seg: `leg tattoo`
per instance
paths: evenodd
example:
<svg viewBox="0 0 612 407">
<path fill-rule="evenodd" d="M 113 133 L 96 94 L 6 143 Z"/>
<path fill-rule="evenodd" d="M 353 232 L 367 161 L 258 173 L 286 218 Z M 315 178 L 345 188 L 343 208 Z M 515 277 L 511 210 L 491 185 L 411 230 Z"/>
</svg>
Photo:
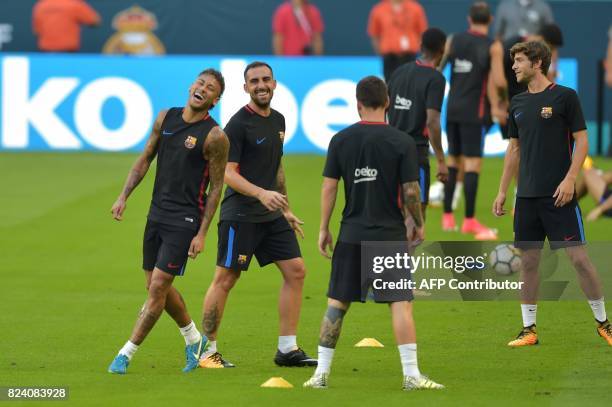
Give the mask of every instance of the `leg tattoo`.
<svg viewBox="0 0 612 407">
<path fill-rule="evenodd" d="M 203 322 L 202 320 L 204 334 L 209 337 L 216 332 L 220 321 L 218 307 L 216 302 L 211 308 L 205 310 L 203 317 Z"/>
<path fill-rule="evenodd" d="M 329 305 L 322 321 L 319 345 L 328 348 L 335 348 L 340 334 L 344 315 L 346 314 L 346 311 Z"/>
</svg>

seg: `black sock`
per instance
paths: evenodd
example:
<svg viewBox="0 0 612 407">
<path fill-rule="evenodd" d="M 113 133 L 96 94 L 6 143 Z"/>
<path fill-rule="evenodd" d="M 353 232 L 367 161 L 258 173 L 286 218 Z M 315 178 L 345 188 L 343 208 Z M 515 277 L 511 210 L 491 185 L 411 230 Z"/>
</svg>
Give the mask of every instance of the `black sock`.
<svg viewBox="0 0 612 407">
<path fill-rule="evenodd" d="M 476 172 L 466 172 L 464 178 L 464 187 L 466 208 L 465 209 L 465 217 L 470 218 L 474 217 L 475 211 L 475 207 L 477 191 L 479 174 Z"/>
<path fill-rule="evenodd" d="M 455 167 L 448 167 L 449 173 L 448 179 L 444 186 L 444 213 L 452 213 L 452 202 L 457 180 L 458 169 Z"/>
</svg>

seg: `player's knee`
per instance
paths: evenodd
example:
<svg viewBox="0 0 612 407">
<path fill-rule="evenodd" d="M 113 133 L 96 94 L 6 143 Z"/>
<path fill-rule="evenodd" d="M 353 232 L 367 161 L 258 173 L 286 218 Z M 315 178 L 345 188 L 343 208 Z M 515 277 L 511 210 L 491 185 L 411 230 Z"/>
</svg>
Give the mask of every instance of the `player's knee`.
<svg viewBox="0 0 612 407">
<path fill-rule="evenodd" d="M 302 261 L 301 263 L 297 264 L 289 270 L 289 273 L 286 273 L 286 278 L 294 282 L 301 282 L 305 279 L 306 273 L 306 269 L 305 265 Z"/>
<path fill-rule="evenodd" d="M 216 274 L 214 280 L 213 284 L 218 288 L 224 291 L 229 292 L 234 286 L 238 280 L 240 275 L 239 273 L 229 270 L 222 272 Z"/>
<path fill-rule="evenodd" d="M 150 281 L 148 288 L 149 296 L 154 299 L 159 299 L 164 298 L 167 294 L 168 287 L 167 286 L 163 281 L 157 280 L 153 279 L 155 280 Z"/>
<path fill-rule="evenodd" d="M 587 271 L 590 267 L 590 262 L 588 257 L 585 251 L 568 251 L 569 258 L 575 269 L 579 272 L 583 271 Z"/>
</svg>

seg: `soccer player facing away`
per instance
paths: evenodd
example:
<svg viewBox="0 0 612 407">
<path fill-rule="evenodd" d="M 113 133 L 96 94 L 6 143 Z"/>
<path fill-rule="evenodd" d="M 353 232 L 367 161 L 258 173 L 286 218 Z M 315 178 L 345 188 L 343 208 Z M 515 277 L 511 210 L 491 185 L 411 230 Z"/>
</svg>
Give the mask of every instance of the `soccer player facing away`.
<svg viewBox="0 0 612 407">
<path fill-rule="evenodd" d="M 523 329 L 508 345 L 513 347 L 538 344 L 536 329 L 537 294 L 539 283 L 538 267 L 544 239 L 548 238 L 551 249 L 564 248 L 577 273 L 581 288 L 587 297 L 597 323 L 597 332 L 612 346 L 612 327 L 606 315 L 601 282 L 584 246 L 586 242 L 581 213 L 575 195 L 575 181 L 588 151 L 588 141 L 586 127 L 579 100 L 575 91 L 551 82 L 546 76 L 551 60 L 551 51 L 545 43 L 537 41 L 516 44 L 510 49 L 514 63 L 513 68 L 518 82 L 527 84 L 528 90 L 512 98 L 508 121 L 509 145 L 507 150 L 498 194 L 493 205 L 493 212 L 497 217 L 505 214 L 504 206 L 507 189 L 517 165 L 519 174 L 516 206 L 514 220 L 515 246 L 522 250 L 521 279 L 524 283 L 521 290 Z"/>
<path fill-rule="evenodd" d="M 182 371 L 187 372 L 197 368 L 199 357 L 208 339 L 201 335 L 188 313 L 185 303 L 179 292 L 172 285 L 175 278 L 184 274 L 188 257 L 195 258 L 203 250 L 206 234 L 219 202 L 223 184 L 223 177 L 229 149 L 229 142 L 225 134 L 208 113 L 218 102 L 224 90 L 225 84 L 221 73 L 213 69 L 206 69 L 200 73 L 189 89 L 189 97 L 185 106 L 161 111 L 155 121 L 144 151 L 136 161 L 129 173 L 123 190 L 110 210 L 116 220 L 121 220 L 126 207 L 127 199 L 146 174 L 152 161 L 157 157 L 157 167 L 152 198 L 144 234 L 143 249 L 143 261 L 148 297 L 140 312 L 131 336 L 108 368 L 110 373 L 125 374 L 130 360 L 153 327 L 164 310 L 175 320 L 185 340 L 186 367 Z"/>
<path fill-rule="evenodd" d="M 449 178 L 444 189 L 444 212 L 442 220 L 442 230 L 451 231 L 457 229 L 452 207 L 452 201 L 460 167 L 464 170 L 465 217 L 460 231 L 465 234 L 473 234 L 477 240 L 489 240 L 497 238 L 496 233 L 479 222 L 475 216 L 476 202 L 479 174 L 481 170 L 485 134 L 491 123 L 489 102 L 487 96 L 487 82 L 490 66 L 490 48 L 492 41 L 487 37 L 488 29 L 492 19 L 487 3 L 478 1 L 471 6 L 468 18 L 469 30 L 455 35 L 447 41 L 448 59 L 451 65 L 451 73 L 450 88 L 447 109 L 447 125 Z"/>
<path fill-rule="evenodd" d="M 413 138 L 385 123 L 385 112 L 389 104 L 387 89 L 383 81 L 375 76 L 367 76 L 358 83 L 356 91 L 358 111 L 361 121 L 337 133 L 329 144 L 321 194 L 321 220 L 318 244 L 320 253 L 329 259 L 328 249 L 333 250 L 332 267 L 328 292 L 328 307 L 321 325 L 318 353 L 318 366 L 312 378 L 304 383 L 304 387 L 327 388 L 333 355 L 341 330 L 342 322 L 351 302 L 366 300 L 361 290 L 361 241 L 415 241 L 424 239 L 424 222 L 421 209 L 418 167 L 415 142 Z M 406 289 L 404 300 L 389 303 L 404 376 L 403 390 L 424 389 L 439 389 L 444 387 L 421 375 L 417 363 L 415 327 L 412 315 L 412 292 Z M 334 249 L 329 224 L 334 208 L 340 179 L 344 182 L 345 204 L 338 240 Z"/>
<path fill-rule="evenodd" d="M 210 339 L 210 346 L 200 359 L 200 366 L 204 368 L 216 368 L 233 367 L 232 363 L 225 361 L 217 349 L 217 333 L 229 293 L 237 281 L 242 271 L 247 270 L 254 254 L 261 267 L 275 262 L 283 277 L 278 306 L 280 331 L 277 352 L 273 361 L 279 366 L 301 366 L 316 365 L 316 360 L 309 357 L 297 346 L 296 335 L 302 299 L 302 291 L 306 270 L 295 233 L 302 235 L 301 222 L 291 211 L 289 207 L 285 177 L 282 162 L 285 120 L 283 115 L 270 107 L 276 84 L 271 66 L 264 62 L 253 62 L 247 66 L 244 72 L 244 89 L 250 96 L 250 101 L 233 116 L 225 127 L 230 143 L 229 159 L 225 172 L 226 191 L 221 206 L 218 230 L 218 248 L 217 265 L 214 277 L 205 297 L 203 307 L 203 331 Z"/>
<path fill-rule="evenodd" d="M 443 75 L 435 69 L 440 63 L 444 53 L 446 36 L 442 31 L 436 28 L 431 28 L 423 32 L 421 46 L 421 56 L 414 62 L 410 62 L 403 65 L 394 72 L 389 81 L 389 90 L 390 104 L 388 114 L 389 124 L 408 134 L 416 141 L 422 209 L 424 218 L 429 198 L 430 175 L 429 154 L 429 144 L 430 140 L 436 157 L 438 171 L 436 176 L 439 181 L 446 182 L 448 174 L 441 142 L 441 136 L 440 113 L 444 96 L 446 82 Z"/>
</svg>

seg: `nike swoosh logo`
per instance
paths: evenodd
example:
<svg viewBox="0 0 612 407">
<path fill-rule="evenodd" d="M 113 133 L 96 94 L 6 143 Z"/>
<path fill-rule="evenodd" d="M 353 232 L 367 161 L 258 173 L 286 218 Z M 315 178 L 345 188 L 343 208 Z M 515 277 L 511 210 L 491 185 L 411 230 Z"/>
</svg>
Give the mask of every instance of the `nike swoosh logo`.
<svg viewBox="0 0 612 407">
<path fill-rule="evenodd" d="M 258 145 L 262 143 L 264 140 L 265 142 L 266 137 L 262 138 L 264 139 L 257 139 L 256 142 Z"/>
<path fill-rule="evenodd" d="M 565 241 L 569 241 L 573 239 L 575 236 L 576 235 L 571 235 L 573 236 L 565 237 L 564 238 Z"/>
<path fill-rule="evenodd" d="M 518 112 L 514 114 L 514 118 L 517 119 L 524 113 L 522 112 Z"/>
<path fill-rule="evenodd" d="M 164 130 L 162 133 L 162 135 L 171 135 L 175 133 L 172 132 L 168 132 Z"/>
<path fill-rule="evenodd" d="M 168 263 L 168 267 L 171 268 L 179 268 L 180 266 L 181 265 L 177 265 L 170 263 Z"/>
</svg>

